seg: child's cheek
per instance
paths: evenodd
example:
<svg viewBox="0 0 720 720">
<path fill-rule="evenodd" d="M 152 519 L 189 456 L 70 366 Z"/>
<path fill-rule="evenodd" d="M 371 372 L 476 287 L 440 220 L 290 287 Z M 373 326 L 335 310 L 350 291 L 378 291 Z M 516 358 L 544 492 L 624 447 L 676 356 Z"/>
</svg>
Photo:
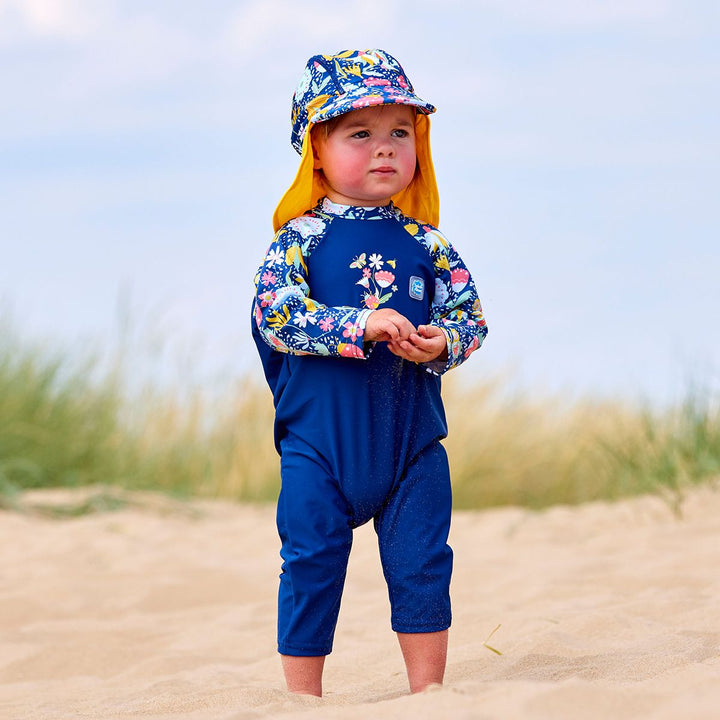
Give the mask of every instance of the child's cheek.
<svg viewBox="0 0 720 720">
<path fill-rule="evenodd" d="M 368 160 L 356 153 L 355 153 L 348 157 L 346 165 L 348 177 L 358 178 L 366 168 Z"/>
</svg>

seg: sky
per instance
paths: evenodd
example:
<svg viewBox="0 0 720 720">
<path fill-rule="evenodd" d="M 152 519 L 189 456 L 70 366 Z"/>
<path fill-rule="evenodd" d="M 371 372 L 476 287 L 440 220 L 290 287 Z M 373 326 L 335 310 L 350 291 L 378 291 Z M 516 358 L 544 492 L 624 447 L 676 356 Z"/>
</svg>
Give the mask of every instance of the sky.
<svg viewBox="0 0 720 720">
<path fill-rule="evenodd" d="M 382 48 L 399 59 L 419 95 L 439 108 L 432 118 L 432 146 L 441 199 L 440 226 L 473 272 L 490 331 L 483 348 L 458 371 L 463 382 L 490 380 L 511 391 L 671 402 L 693 384 L 720 388 L 720 131 L 720 4 L 712 0 L 479 0 L 475 2 L 408 0 L 327 2 L 187 0 L 0 0 L 0 316 L 23 336 L 80 351 L 115 351 L 122 344 L 136 376 L 168 373 L 209 383 L 260 372 L 248 328 L 253 275 L 272 236 L 271 212 L 294 175 L 299 159 L 289 144 L 291 96 L 309 56 L 352 48 Z"/>
</svg>

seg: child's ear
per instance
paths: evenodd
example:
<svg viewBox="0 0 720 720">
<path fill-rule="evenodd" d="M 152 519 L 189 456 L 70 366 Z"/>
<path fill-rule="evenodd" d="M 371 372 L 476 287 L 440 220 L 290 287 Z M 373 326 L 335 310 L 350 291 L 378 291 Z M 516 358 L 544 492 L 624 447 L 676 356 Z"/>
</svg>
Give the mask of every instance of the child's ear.
<svg viewBox="0 0 720 720">
<path fill-rule="evenodd" d="M 322 162 L 319 154 L 317 149 L 314 143 L 312 147 L 313 159 L 313 167 L 316 171 L 322 169 Z"/>
<path fill-rule="evenodd" d="M 322 166 L 321 155 L 319 151 L 321 145 L 324 139 L 324 133 L 318 132 L 316 127 L 312 127 L 310 131 L 310 145 L 312 149 L 313 159 L 313 168 L 316 170 L 321 170 Z"/>
</svg>

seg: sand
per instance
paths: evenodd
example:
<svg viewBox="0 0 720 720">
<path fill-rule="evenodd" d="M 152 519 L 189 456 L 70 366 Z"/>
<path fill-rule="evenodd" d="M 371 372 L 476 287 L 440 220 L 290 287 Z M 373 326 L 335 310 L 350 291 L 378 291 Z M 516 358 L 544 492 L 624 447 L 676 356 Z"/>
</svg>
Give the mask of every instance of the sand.
<svg viewBox="0 0 720 720">
<path fill-rule="evenodd" d="M 178 503 L 148 495 L 132 496 L 135 504 L 120 510 L 60 520 L 32 513 L 0 512 L 0 719 L 132 719 L 236 720 L 261 717 L 306 718 L 518 719 L 707 719 L 720 717 L 720 493 L 708 488 L 691 491 L 678 519 L 658 497 L 533 513 L 518 509 L 455 513 L 451 536 L 457 563 L 453 583 L 454 618 L 445 686 L 409 697 L 401 657 L 388 623 L 388 604 L 371 527 L 358 530 L 333 654 L 327 660 L 323 700 L 287 696 L 274 646 L 275 599 L 279 561 L 273 509 L 220 502 Z M 64 493 L 27 495 L 27 502 L 66 502 L 78 497 Z"/>
</svg>

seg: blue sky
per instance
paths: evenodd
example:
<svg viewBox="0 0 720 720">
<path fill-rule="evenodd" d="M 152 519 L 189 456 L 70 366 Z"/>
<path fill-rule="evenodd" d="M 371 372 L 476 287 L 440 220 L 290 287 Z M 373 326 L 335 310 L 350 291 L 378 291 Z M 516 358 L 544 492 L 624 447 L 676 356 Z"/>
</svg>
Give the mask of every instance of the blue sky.
<svg viewBox="0 0 720 720">
<path fill-rule="evenodd" d="M 532 0 L 315 2 L 267 1 L 0 0 L 0 244 L 0 309 L 25 336 L 51 339 L 68 347 L 111 347 L 120 339 L 119 316 L 129 313 L 142 349 L 133 360 L 138 375 L 178 363 L 201 379 L 258 371 L 247 328 L 253 273 L 270 238 L 272 209 L 293 176 L 299 159 L 289 145 L 289 100 L 309 55 L 348 48 L 381 47 L 400 59 L 420 95 L 436 105 L 431 139 L 441 195 L 441 228 L 459 250 L 475 276 L 491 330 L 485 346 L 460 372 L 465 382 L 489 377 L 511 389 L 666 400 L 682 392 L 688 379 L 720 385 L 720 260 L 717 245 L 720 234 L 720 4 L 711 1 L 649 0 Z"/>
</svg>

